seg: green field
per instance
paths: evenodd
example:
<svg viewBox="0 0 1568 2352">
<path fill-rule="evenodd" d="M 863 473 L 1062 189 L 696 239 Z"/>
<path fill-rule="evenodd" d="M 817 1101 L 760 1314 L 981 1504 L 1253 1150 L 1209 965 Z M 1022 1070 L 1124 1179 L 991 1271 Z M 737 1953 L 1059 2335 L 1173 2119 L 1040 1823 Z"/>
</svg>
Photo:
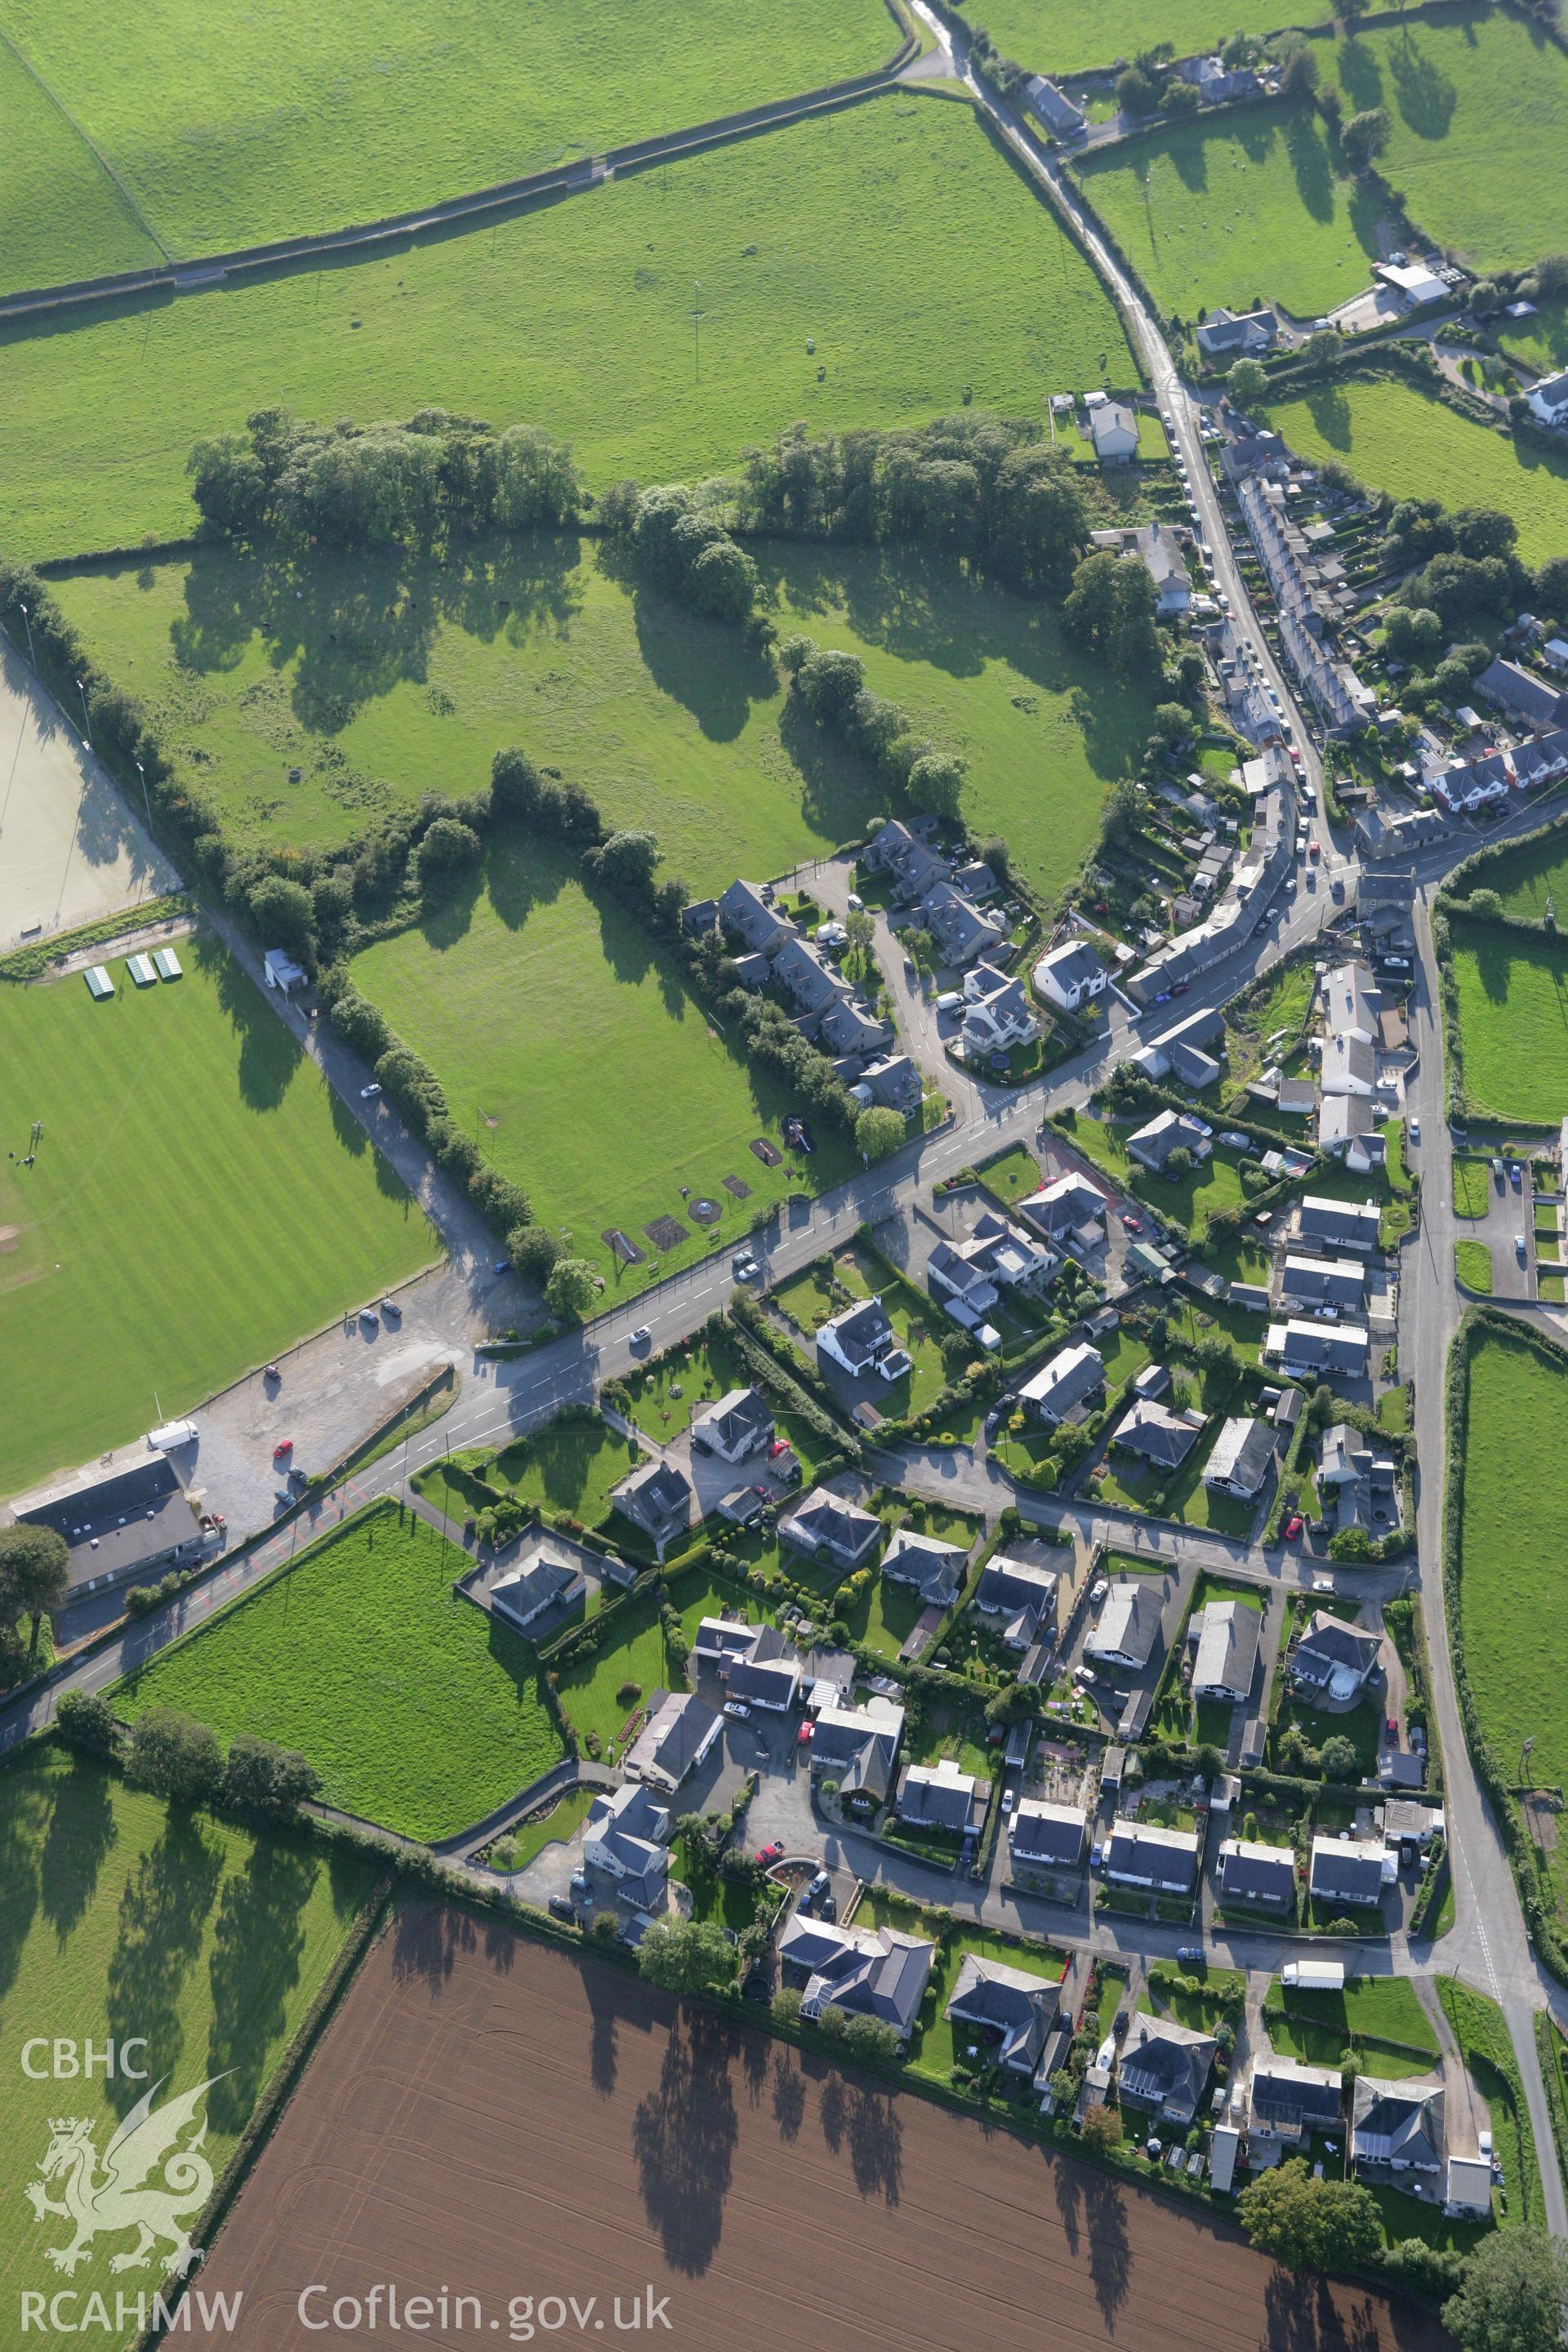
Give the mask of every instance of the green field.
<svg viewBox="0 0 1568 2352">
<path fill-rule="evenodd" d="M 1479 1115 L 1557 1127 L 1568 1097 L 1568 943 L 1524 937 L 1455 919 L 1451 924 L 1467 1096 Z"/>
<path fill-rule="evenodd" d="M 36 2032 L 85 2043 L 146 2036 L 143 2065 L 174 2096 L 232 2069 L 209 2093 L 205 2158 L 219 2176 L 268 2078 L 310 2005 L 374 1876 L 358 1856 L 331 1856 L 166 1807 L 97 1766 L 46 1748 L 0 1775 L 0 1879 L 5 1889 L 0 1950 L 0 1991 L 13 2055 L 5 2103 L 8 2155 L 0 2169 L 0 2294 L 14 2312 L 23 2292 L 49 2293 L 65 2283 L 44 2257 L 70 2240 L 70 2225 L 53 2216 L 37 2222 L 22 2194 L 50 2144 L 49 2118 L 65 2111 L 89 2118 L 100 2158 L 120 2120 L 147 2085 L 123 2080 L 32 2080 L 20 2070 L 20 2042 Z M 117 2290 L 130 2285 L 132 2310 L 123 2327 L 93 2328 L 94 2339 L 110 2352 L 136 2338 L 135 2283 L 111 2275 L 111 2263 L 132 2242 L 105 2232 L 69 2283 L 80 2294 L 105 2294 L 111 2323 Z"/>
<path fill-rule="evenodd" d="M 1171 40 L 1179 58 L 1214 47 L 1242 24 L 1247 30 L 1266 31 L 1280 18 L 1278 7 L 1233 4 L 1235 0 L 1164 0 L 1156 7 L 1145 0 L 1115 0 L 1108 6 L 1092 0 L 973 0 L 966 12 L 972 25 L 984 25 L 998 48 L 1032 71 L 1063 74 L 1082 72 L 1131 58 L 1157 40 Z"/>
<path fill-rule="evenodd" d="M 33 154 L 28 195 L 39 211 L 67 214 L 91 172 L 110 196 L 114 185 L 87 143 L 92 141 L 171 257 L 184 257 L 374 220 L 877 67 L 897 47 L 898 31 L 880 0 L 686 0 L 673 10 L 652 0 L 532 0 L 525 11 L 479 0 L 354 0 L 325 12 L 289 0 L 270 8 L 207 14 L 184 0 L 149 0 L 130 17 L 81 0 L 5 0 L 0 25 L 81 127 L 67 159 L 45 175 Z M 60 230 L 53 277 L 78 277 L 126 263 L 95 261 L 93 242 Z M 6 287 L 38 282 L 7 268 Z"/>
<path fill-rule="evenodd" d="M 7 1158 L 0 1163 L 0 1349 L 12 1369 L 0 1421 L 0 1492 L 8 1492 L 175 1414 L 338 1314 L 350 1302 L 430 1260 L 437 1244 L 422 1215 L 253 984 L 214 940 L 201 934 L 178 942 L 184 979 L 138 991 L 117 956 L 109 959 L 116 996 L 95 1004 L 79 975 L 26 986 L 0 983 L 0 1070 L 4 1078 Z M 17 1378 L 18 1367 L 68 1363 L 70 1378 Z M 32 1118 L 45 1122 L 35 1167 L 21 1167 Z"/>
<path fill-rule="evenodd" d="M 576 1253 L 588 1258 L 623 1292 L 745 1233 L 754 1209 L 801 1185 L 830 1183 L 847 1172 L 853 1155 L 826 1132 L 809 1160 L 766 1166 L 750 1145 L 772 1137 L 795 1100 L 772 1072 L 754 1070 L 725 1043 L 685 986 L 671 954 L 613 900 L 590 900 L 568 855 L 526 836 L 493 840 L 476 901 L 451 904 L 439 919 L 371 946 L 353 961 L 354 982 L 442 1078 L 456 1123 L 479 1139 L 493 1163 L 529 1192 L 537 1223 L 572 1231 Z M 621 1229 L 644 1254 L 642 1264 L 618 1269 L 604 1233 Z M 705 1227 L 690 1218 L 680 1187 L 720 1205 L 721 1220 Z M 666 1245 L 642 1229 L 663 1216 L 682 1222 L 685 1242 Z M 724 1186 L 727 1175 L 750 1190 L 742 1199 Z"/>
<path fill-rule="evenodd" d="M 162 257 L 129 202 L 58 108 L 5 40 L 0 37 L 0 119 L 6 130 L 0 150 L 0 215 L 6 227 L 0 251 L 0 291 L 40 289 L 68 278 L 102 276 L 156 263 Z"/>
<path fill-rule="evenodd" d="M 1518 523 L 1520 557 L 1532 564 L 1568 549 L 1568 457 L 1550 456 L 1463 417 L 1410 384 L 1391 380 L 1342 379 L 1268 408 L 1268 419 L 1293 449 L 1310 461 L 1342 460 L 1373 489 L 1387 491 L 1394 499 L 1436 498 L 1451 509 L 1482 504 L 1507 511 Z"/>
<path fill-rule="evenodd" d="M 1510 1783 L 1517 1774 L 1521 1742 L 1531 1735 L 1536 1744 L 1527 1768 L 1532 1786 L 1555 1787 L 1568 1775 L 1568 1697 L 1553 1645 L 1540 1639 L 1540 1627 L 1556 1622 L 1568 1600 L 1568 1567 L 1561 1535 L 1568 1497 L 1568 1458 L 1563 1444 L 1563 1414 L 1568 1405 L 1568 1373 L 1559 1371 L 1527 1347 L 1488 1333 L 1471 1350 L 1468 1418 L 1462 1440 L 1466 1468 L 1461 1524 L 1461 1613 L 1467 1670 L 1484 1735 Z M 1561 1846 L 1552 1855 L 1554 1875 L 1562 1870 Z"/>
<path fill-rule="evenodd" d="M 1560 296 L 1540 300 L 1535 318 L 1516 320 L 1504 317 L 1492 323 L 1505 351 L 1525 361 L 1542 373 L 1552 373 L 1568 362 L 1568 297 Z"/>
<path fill-rule="evenodd" d="M 120 1685 L 113 1704 L 130 1720 L 156 1706 L 173 1706 L 213 1725 L 225 1738 L 243 1730 L 301 1749 L 322 1775 L 322 1801 L 416 1839 L 443 1838 L 468 1826 L 521 1791 L 560 1759 L 563 1747 L 546 1709 L 531 1645 L 451 1590 L 469 1562 L 427 1522 L 385 1498 L 301 1553 L 292 1569 L 257 1588 L 193 1636 Z"/>
<path fill-rule="evenodd" d="M 743 874 L 763 878 L 858 836 L 888 804 L 885 789 L 863 758 L 791 706 L 775 668 L 746 649 L 739 633 L 612 578 L 591 539 L 537 537 L 468 543 L 449 561 L 324 555 L 304 570 L 215 547 L 176 562 L 93 571 L 59 583 L 55 593 L 109 675 L 142 698 L 180 772 L 198 782 L 236 839 L 318 846 L 342 841 L 383 811 L 482 784 L 496 748 L 514 739 L 595 796 L 609 821 L 656 831 L 669 868 L 706 890 Z M 1005 836 L 1019 877 L 1047 898 L 1060 892 L 1094 835 L 1106 786 L 1132 770 L 1152 720 L 1149 689 L 1115 680 L 1064 643 L 1054 610 L 910 552 L 777 547 L 760 549 L 774 623 L 860 656 L 869 688 L 908 709 L 918 730 L 966 760 L 965 812 L 978 837 Z"/>
<path fill-rule="evenodd" d="M 1047 389 L 1130 379 L 1134 368 L 1110 299 L 1031 189 L 993 147 L 966 103 L 904 92 L 603 187 L 486 229 L 433 234 L 372 261 L 313 271 L 302 264 L 224 289 L 175 299 L 123 299 L 0 335 L 6 394 L 6 462 L 0 545 L 33 559 L 188 532 L 192 520 L 184 462 L 198 436 L 236 429 L 258 404 L 281 400 L 307 416 L 404 417 L 432 403 L 507 423 L 527 417 L 569 438 L 595 485 L 630 472 L 647 483 L 733 466 L 744 446 L 802 419 L 818 428 L 910 424 L 957 406 L 968 386 L 977 405 L 1006 415 L 1039 414 Z M 917 258 L 940 222 L 941 268 Z M 701 282 L 700 377 L 692 318 L 694 281 Z"/>
<path fill-rule="evenodd" d="M 1568 129 L 1568 58 L 1545 30 L 1501 10 L 1469 5 L 1363 32 L 1321 58 L 1325 86 L 1337 75 L 1347 117 L 1366 108 L 1385 107 L 1392 132 L 1377 168 L 1390 185 L 1404 192 L 1410 217 L 1437 244 L 1479 269 L 1527 266 L 1568 242 L 1568 188 L 1561 167 Z"/>
<path fill-rule="evenodd" d="M 1509 853 L 1487 867 L 1478 885 L 1496 890 L 1505 914 L 1530 920 L 1542 919 L 1550 906 L 1560 919 L 1568 919 L 1568 829 L 1559 825 L 1545 842 Z"/>
<path fill-rule="evenodd" d="M 1214 121 L 1195 118 L 1084 159 L 1075 169 L 1084 193 L 1138 268 L 1160 307 L 1190 320 L 1218 304 L 1247 310 L 1260 297 L 1308 320 L 1350 299 L 1369 283 L 1369 261 L 1377 257 L 1378 199 L 1347 175 L 1321 119 L 1307 108 L 1270 108 Z"/>
</svg>

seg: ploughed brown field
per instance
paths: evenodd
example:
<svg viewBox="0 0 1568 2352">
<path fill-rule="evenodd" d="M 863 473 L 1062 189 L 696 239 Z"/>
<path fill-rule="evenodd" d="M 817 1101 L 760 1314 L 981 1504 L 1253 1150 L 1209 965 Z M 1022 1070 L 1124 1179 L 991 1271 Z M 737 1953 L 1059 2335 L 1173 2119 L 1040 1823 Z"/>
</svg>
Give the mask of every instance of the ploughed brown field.
<svg viewBox="0 0 1568 2352">
<path fill-rule="evenodd" d="M 247 2352 L 430 2343 L 457 2347 L 524 2340 L 508 2314 L 513 2297 L 532 2297 L 538 2337 L 610 2347 L 663 2341 L 681 2352 L 810 2352 L 870 2347 L 934 2352 L 983 2345 L 1170 2352 L 1434 2352 L 1448 2339 L 1416 2313 L 1356 2289 L 1300 2287 L 1225 2229 L 1008 2135 L 805 2057 L 754 2029 L 678 2005 L 607 1964 L 574 1959 L 447 1909 L 411 1907 L 370 1955 L 200 2273 L 205 2291 L 245 2291 L 238 2329 L 203 2340 Z M 395 2334 L 384 2296 L 373 2326 L 369 2295 L 377 2283 L 395 2283 L 400 2297 L 472 2294 L 481 2307 Z M 549 2296 L 597 2302 L 558 2331 Z M 331 2305 L 346 2296 L 365 2313 L 332 2325 Z M 665 2312 L 647 2325 L 647 2290 Z"/>
</svg>

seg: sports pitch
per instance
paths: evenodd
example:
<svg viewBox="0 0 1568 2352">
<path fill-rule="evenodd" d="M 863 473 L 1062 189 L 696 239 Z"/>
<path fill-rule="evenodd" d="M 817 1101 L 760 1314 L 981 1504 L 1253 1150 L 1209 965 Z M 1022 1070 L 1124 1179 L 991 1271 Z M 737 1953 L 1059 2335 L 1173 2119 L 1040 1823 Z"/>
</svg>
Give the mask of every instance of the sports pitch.
<svg viewBox="0 0 1568 2352">
<path fill-rule="evenodd" d="M 387 809 L 481 785 L 497 745 L 514 740 L 591 793 L 611 822 L 654 831 L 669 870 L 706 892 L 742 873 L 761 879 L 859 836 L 889 803 L 862 757 L 791 707 L 780 675 L 747 649 L 736 629 L 618 583 L 590 538 L 537 536 L 467 544 L 447 561 L 324 555 L 304 569 L 216 547 L 163 565 L 97 569 L 55 583 L 58 599 L 107 671 L 141 698 L 182 772 L 213 802 L 237 841 L 320 846 L 343 840 Z M 1067 883 L 1094 834 L 1105 789 L 1134 767 L 1152 718 L 1148 688 L 1107 677 L 1064 642 L 1051 604 L 1025 600 L 915 551 L 756 545 L 780 635 L 800 629 L 865 661 L 869 688 L 908 709 L 919 732 L 966 760 L 965 812 L 978 838 L 1003 834 L 1021 877 L 1048 898 Z"/>
<path fill-rule="evenodd" d="M 374 1872 L 356 1856 L 332 1856 L 186 1812 L 174 1812 L 95 1764 L 46 1748 L 0 1772 L 0 1882 L 5 1887 L 0 1948 L 0 1982 L 8 2051 L 4 2158 L 0 2158 L 0 2302 L 15 2321 L 23 2292 L 54 2293 L 68 2283 L 46 2260 L 46 2250 L 70 2242 L 71 2225 L 54 2215 L 37 2222 L 23 2196 L 49 2145 L 51 2116 L 72 2113 L 90 2121 L 99 2160 L 124 2114 L 151 2083 L 34 2079 L 21 2068 L 22 2043 L 35 2033 L 83 2044 L 146 2037 L 142 2063 L 167 2099 L 214 2075 L 204 2157 L 216 2178 L 374 1885 Z M 81 2295 L 105 2293 L 111 2320 L 117 2290 L 152 2289 L 150 2271 L 112 2276 L 110 2260 L 135 2243 L 124 2231 L 104 2231 L 68 2284 Z M 105 2352 L 117 2352 L 137 2334 L 134 2320 L 91 2333 Z"/>
<path fill-rule="evenodd" d="M 194 519 L 184 468 L 192 444 L 274 401 L 322 419 L 405 417 L 431 404 L 509 423 L 534 420 L 570 440 L 595 486 L 630 473 L 647 483 L 732 467 L 746 446 L 803 419 L 818 427 L 911 424 L 956 408 L 969 387 L 977 406 L 1005 415 L 1039 415 L 1047 390 L 1131 380 L 1134 369 L 1116 312 L 1084 260 L 962 100 L 905 90 L 476 228 L 394 244 L 383 258 L 316 269 L 303 263 L 200 293 L 111 301 L 0 331 L 6 398 L 6 464 L 0 491 L 0 544 L 32 560 L 188 534 Z"/>
<path fill-rule="evenodd" d="M 611 898 L 591 899 L 562 851 L 523 835 L 498 838 L 475 888 L 419 926 L 367 948 L 353 963 L 353 982 L 442 1079 L 455 1124 L 475 1137 L 490 1161 L 529 1192 L 537 1223 L 571 1230 L 574 1248 L 607 1278 L 606 1301 L 746 1233 L 752 1213 L 788 1193 L 833 1182 L 858 1165 L 846 1146 L 822 1132 L 810 1157 L 783 1153 L 780 1119 L 800 1104 L 768 1071 L 749 1066 L 689 993 L 669 951 Z M 620 1231 L 639 1255 L 629 1264 L 604 1236 Z"/>
<path fill-rule="evenodd" d="M 123 953 L 105 955 L 117 993 L 94 1003 L 79 973 L 41 984 L 0 983 L 0 1061 L 5 1113 L 0 1162 L 0 1349 L 10 1370 L 0 1423 L 0 1493 L 9 1493 L 176 1413 L 330 1318 L 347 1299 L 410 1273 L 437 1254 L 425 1218 L 242 971 L 212 938 L 199 935 L 176 941 L 184 978 L 141 990 L 125 974 Z M 44 1122 L 33 1167 L 24 1167 L 33 1119 Z"/>
</svg>

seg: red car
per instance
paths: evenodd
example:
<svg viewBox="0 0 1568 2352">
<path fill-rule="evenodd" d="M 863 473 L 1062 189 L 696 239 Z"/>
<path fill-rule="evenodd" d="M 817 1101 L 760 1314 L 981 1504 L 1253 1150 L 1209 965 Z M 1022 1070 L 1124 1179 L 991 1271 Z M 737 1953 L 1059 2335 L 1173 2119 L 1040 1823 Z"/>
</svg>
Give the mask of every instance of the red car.
<svg viewBox="0 0 1568 2352">
<path fill-rule="evenodd" d="M 802 1722 L 797 1733 L 797 1746 L 804 1747 L 809 1743 L 813 1736 L 814 1725 L 810 1722 Z"/>
<path fill-rule="evenodd" d="M 769 1446 L 769 1459 L 774 1460 L 790 1450 L 789 1442 L 784 1439 L 775 1439 Z"/>
<path fill-rule="evenodd" d="M 1293 1541 L 1300 1536 L 1304 1526 L 1303 1517 L 1300 1514 L 1292 1514 L 1286 1523 L 1283 1531 L 1286 1541 Z"/>
<path fill-rule="evenodd" d="M 1387 1717 L 1385 1721 L 1385 1731 L 1387 1738 L 1391 1743 L 1398 1741 L 1398 1727 L 1396 1718 Z"/>
<path fill-rule="evenodd" d="M 1119 1213 L 1121 1221 L 1126 1230 L 1140 1235 L 1143 1230 L 1141 1219 L 1128 1211 Z"/>
<path fill-rule="evenodd" d="M 280 1461 L 291 1453 L 294 1442 L 290 1439 L 283 1439 L 275 1446 L 272 1453 L 272 1458 L 275 1463 Z"/>
<path fill-rule="evenodd" d="M 758 1864 L 765 1866 L 780 1860 L 784 1856 L 784 1849 L 783 1841 L 774 1841 L 758 1851 L 755 1858 Z"/>
</svg>

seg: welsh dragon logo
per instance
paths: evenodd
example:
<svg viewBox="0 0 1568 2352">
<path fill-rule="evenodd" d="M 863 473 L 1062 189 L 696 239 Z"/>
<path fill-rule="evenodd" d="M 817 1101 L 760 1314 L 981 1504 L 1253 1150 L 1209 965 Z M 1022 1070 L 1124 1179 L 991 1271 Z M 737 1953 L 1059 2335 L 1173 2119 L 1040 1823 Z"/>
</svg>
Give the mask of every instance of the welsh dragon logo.
<svg viewBox="0 0 1568 2352">
<path fill-rule="evenodd" d="M 68 2116 L 50 2119 L 50 2142 L 36 2179 L 24 2189 L 37 2221 L 58 2216 L 75 2228 L 70 2242 L 46 2250 L 47 2261 L 69 2276 L 86 2258 L 98 2236 L 136 2231 L 136 2244 L 112 2256 L 109 2268 L 116 2273 L 144 2267 L 155 2259 L 165 2274 L 187 2274 L 204 2252 L 190 2242 L 189 2221 L 206 2203 L 213 2188 L 212 2168 L 201 2151 L 206 2134 L 205 2115 L 196 2116 L 207 2092 L 221 2074 L 154 2108 L 153 2101 L 163 2082 L 153 2084 L 121 2123 L 100 2158 L 90 2119 Z M 45 2184 L 58 2180 L 64 2185 L 59 2199 L 49 2198 Z M 180 2144 L 192 2123 L 195 2133 Z"/>
</svg>

